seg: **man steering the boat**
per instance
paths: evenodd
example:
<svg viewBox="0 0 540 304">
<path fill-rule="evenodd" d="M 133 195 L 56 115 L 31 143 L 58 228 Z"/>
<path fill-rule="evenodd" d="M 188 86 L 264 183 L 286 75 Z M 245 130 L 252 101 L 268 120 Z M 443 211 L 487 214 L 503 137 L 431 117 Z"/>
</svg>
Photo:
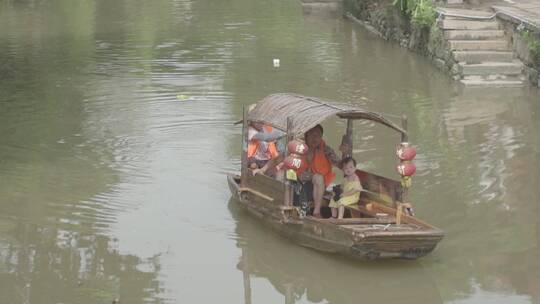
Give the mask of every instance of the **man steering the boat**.
<svg viewBox="0 0 540 304">
<path fill-rule="evenodd" d="M 296 171 L 303 182 L 311 181 L 313 185 L 313 200 L 314 204 L 313 217 L 321 217 L 320 211 L 324 193 L 326 189 L 336 177 L 332 170 L 332 165 L 341 169 L 341 161 L 332 148 L 328 146 L 322 138 L 324 130 L 322 126 L 319 124 L 314 127 L 305 133 L 305 141 L 309 149 L 307 154 L 302 158 L 301 167 Z M 339 149 L 346 154 L 349 149 L 348 144 L 342 144 Z"/>
</svg>

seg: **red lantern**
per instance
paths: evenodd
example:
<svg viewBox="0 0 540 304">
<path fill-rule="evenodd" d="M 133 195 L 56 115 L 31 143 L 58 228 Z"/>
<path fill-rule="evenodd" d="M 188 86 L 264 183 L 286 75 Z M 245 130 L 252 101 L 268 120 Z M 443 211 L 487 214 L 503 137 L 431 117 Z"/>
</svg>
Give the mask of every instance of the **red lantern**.
<svg viewBox="0 0 540 304">
<path fill-rule="evenodd" d="M 284 158 L 283 164 L 286 167 L 284 168 L 297 170 L 301 167 L 302 163 L 302 159 L 298 156 L 294 154 L 292 154 Z"/>
<path fill-rule="evenodd" d="M 289 153 L 294 154 L 300 155 L 304 155 L 306 154 L 308 150 L 308 146 L 304 143 L 300 141 L 296 140 L 293 140 L 288 143 L 287 148 L 289 152 Z"/>
<path fill-rule="evenodd" d="M 416 148 L 408 143 L 401 143 L 398 147 L 396 154 L 400 160 L 405 161 L 410 161 L 414 159 L 416 155 Z"/>
<path fill-rule="evenodd" d="M 400 164 L 396 167 L 396 168 L 398 172 L 401 176 L 408 177 L 412 176 L 415 172 L 416 170 L 416 166 L 411 162 L 404 162 Z"/>
</svg>

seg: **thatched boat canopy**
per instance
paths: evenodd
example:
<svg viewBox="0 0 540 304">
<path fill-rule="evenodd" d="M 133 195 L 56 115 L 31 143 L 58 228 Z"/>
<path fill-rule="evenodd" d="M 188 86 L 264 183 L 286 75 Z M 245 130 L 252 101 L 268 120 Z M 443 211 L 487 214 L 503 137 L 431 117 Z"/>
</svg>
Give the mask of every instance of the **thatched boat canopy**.
<svg viewBox="0 0 540 304">
<path fill-rule="evenodd" d="M 248 117 L 248 121 L 259 122 L 272 125 L 274 127 L 283 131 L 287 130 L 287 117 L 291 117 L 293 123 L 292 132 L 295 137 L 303 135 L 304 133 L 333 115 L 347 119 L 362 119 L 375 121 L 393 129 L 403 134 L 407 134 L 402 128 L 379 113 L 368 111 L 358 107 L 351 105 L 342 104 L 317 98 L 288 93 L 279 93 L 270 95 L 258 102 L 254 108 L 249 111 Z"/>
</svg>

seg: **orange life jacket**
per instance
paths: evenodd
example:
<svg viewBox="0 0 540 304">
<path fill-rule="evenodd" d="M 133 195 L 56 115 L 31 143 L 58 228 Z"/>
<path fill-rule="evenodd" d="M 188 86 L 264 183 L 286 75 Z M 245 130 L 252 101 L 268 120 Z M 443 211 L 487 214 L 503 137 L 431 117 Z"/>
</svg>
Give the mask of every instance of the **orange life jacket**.
<svg viewBox="0 0 540 304">
<path fill-rule="evenodd" d="M 308 164 L 307 155 L 303 156 L 301 166 L 297 171 L 298 175 L 302 174 L 308 167 L 313 174 L 321 174 L 324 178 L 325 185 L 327 188 L 334 179 L 335 179 L 335 175 L 332 170 L 332 163 L 327 158 L 325 154 L 325 142 L 321 140 L 321 143 L 317 149 L 316 149 L 311 163 Z"/>
<path fill-rule="evenodd" d="M 255 139 L 251 139 L 253 140 L 250 140 L 248 146 L 247 157 L 250 158 L 254 156 L 259 147 L 260 143 L 260 141 Z M 270 154 L 272 158 L 276 158 L 279 154 L 276 147 L 275 142 L 268 142 L 268 151 Z M 273 131 L 273 127 L 264 125 L 266 126 L 262 127 L 266 130 L 265 131 L 269 133 Z"/>
</svg>

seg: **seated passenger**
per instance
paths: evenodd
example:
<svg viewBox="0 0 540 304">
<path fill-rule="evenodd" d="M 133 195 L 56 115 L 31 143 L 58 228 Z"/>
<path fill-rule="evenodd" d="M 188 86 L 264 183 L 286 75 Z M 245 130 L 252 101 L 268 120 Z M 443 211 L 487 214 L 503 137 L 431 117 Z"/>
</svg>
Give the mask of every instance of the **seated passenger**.
<svg viewBox="0 0 540 304">
<path fill-rule="evenodd" d="M 362 187 L 359 179 L 356 173 L 356 162 L 354 158 L 350 157 L 347 157 L 342 160 L 342 169 L 344 173 L 344 177 L 341 188 L 343 192 L 342 193 L 339 198 L 333 198 L 329 205 L 332 211 L 332 218 L 336 218 L 342 219 L 344 214 L 345 206 L 351 205 L 357 203 L 360 197 L 360 192 L 362 191 Z"/>
<path fill-rule="evenodd" d="M 305 141 L 309 149 L 307 155 L 303 157 L 301 166 L 297 171 L 301 181 L 312 181 L 313 185 L 313 198 L 314 204 L 313 217 L 320 217 L 320 211 L 324 193 L 326 188 L 331 184 L 335 177 L 335 175 L 332 170 L 332 166 L 341 167 L 341 163 L 333 149 L 326 145 L 322 137 L 324 131 L 321 125 L 317 125 L 305 133 Z M 343 144 L 339 149 L 343 151 L 348 148 Z"/>
<path fill-rule="evenodd" d="M 252 122 L 248 128 L 248 141 L 249 139 L 247 155 L 248 161 L 248 166 L 252 169 L 254 174 L 266 173 L 270 166 L 268 165 L 269 161 L 278 157 L 279 155 L 278 148 L 275 141 L 284 135 L 284 133 L 275 129 L 268 125 L 264 125 L 260 123 Z"/>
</svg>

